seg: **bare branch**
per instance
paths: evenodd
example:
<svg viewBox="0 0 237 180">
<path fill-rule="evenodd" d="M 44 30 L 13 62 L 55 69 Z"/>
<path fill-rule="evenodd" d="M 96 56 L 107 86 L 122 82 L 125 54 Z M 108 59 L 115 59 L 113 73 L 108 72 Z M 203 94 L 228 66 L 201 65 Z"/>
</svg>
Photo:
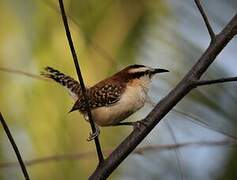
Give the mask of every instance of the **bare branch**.
<svg viewBox="0 0 237 180">
<path fill-rule="evenodd" d="M 216 39 L 216 36 L 210 24 L 206 14 L 200 2 L 200 0 L 194 0 L 196 5 L 200 12 L 207 28 L 209 34 L 211 39 L 211 43 L 212 42 Z"/>
<path fill-rule="evenodd" d="M 214 84 L 221 83 L 230 82 L 237 81 L 237 77 L 231 77 L 227 78 L 223 78 L 212 80 L 200 80 L 195 83 L 196 86 L 201 86 Z"/>
<path fill-rule="evenodd" d="M 89 152 L 75 153 L 69 154 L 55 155 L 39 158 L 37 158 L 29 160 L 24 161 L 24 162 L 26 166 L 30 166 L 47 163 L 53 162 L 66 161 L 66 160 L 71 161 L 75 160 L 74 161 L 83 159 L 88 158 L 95 157 L 96 153 L 95 151 L 87 151 Z M 19 165 L 17 162 L 13 161 L 10 162 L 0 162 L 0 168 L 4 168 L 20 166 Z"/>
<path fill-rule="evenodd" d="M 93 122 L 91 111 L 89 105 L 85 87 L 81 72 L 77 57 L 75 49 L 73 43 L 67 19 L 64 7 L 63 0 L 58 0 L 64 25 L 65 31 L 69 44 L 72 56 L 73 56 L 74 63 L 77 73 L 80 84 L 81 85 L 82 93 L 86 103 L 86 111 L 88 116 L 92 131 L 94 134 L 96 131 L 96 127 L 94 121 Z M 98 157 L 99 161 L 99 165 L 103 163 L 104 159 L 100 144 L 98 136 L 94 138 L 95 143 Z"/>
<path fill-rule="evenodd" d="M 175 151 L 175 155 L 177 162 L 178 168 L 180 172 L 180 179 L 182 180 L 184 179 L 184 175 L 182 165 L 181 163 L 180 152 L 178 148 L 175 148 L 174 151 Z M 170 124 L 169 123 L 168 118 L 166 122 L 165 120 L 165 124 L 166 124 L 169 131 L 173 140 L 174 140 L 175 144 L 178 144 L 177 141 L 175 134 Z"/>
<path fill-rule="evenodd" d="M 7 125 L 7 124 L 4 119 L 0 111 L 0 120 L 6 134 L 13 148 L 18 160 L 18 164 L 19 163 L 24 176 L 26 180 L 30 180 L 30 178 L 28 174 L 27 170 L 21 156 L 17 146 L 15 142 Z"/>
<path fill-rule="evenodd" d="M 237 31 L 237 13 L 221 32 L 216 37 L 215 41 L 212 42 L 203 54 L 198 61 L 190 70 L 185 76 L 168 95 L 164 97 L 148 115 L 143 121 L 146 126 L 141 126 L 139 129 L 135 128 L 129 136 L 116 148 L 104 162 L 103 166 L 98 166 L 94 172 L 89 179 L 91 180 L 106 179 L 123 161 L 138 145 L 173 107 L 185 96 L 192 90 L 195 88 L 195 83 L 215 60 L 217 56 L 223 49 L 232 38 L 236 35 Z"/>
<path fill-rule="evenodd" d="M 151 145 L 138 148 L 134 151 L 133 150 L 133 154 L 137 154 L 142 155 L 147 152 L 152 151 L 159 151 L 157 152 L 171 150 L 196 146 L 204 147 L 229 146 L 237 146 L 237 141 L 225 140 L 221 140 L 223 141 L 208 141 L 190 142 L 175 144 L 152 145 Z M 41 164 L 53 162 L 65 161 L 69 160 L 70 161 L 76 161 L 89 158 L 94 158 L 97 152 L 93 151 L 89 151 L 87 152 L 74 153 L 68 154 L 56 155 L 28 160 L 24 161 L 25 165 L 28 166 L 40 165 Z M 14 161 L 9 161 L 5 162 L 0 162 L 0 168 L 6 168 L 15 167 L 19 166 L 19 163 Z M 108 153 L 112 152 L 112 147 L 110 150 L 109 148 L 104 150 L 105 154 L 110 154 Z"/>
</svg>

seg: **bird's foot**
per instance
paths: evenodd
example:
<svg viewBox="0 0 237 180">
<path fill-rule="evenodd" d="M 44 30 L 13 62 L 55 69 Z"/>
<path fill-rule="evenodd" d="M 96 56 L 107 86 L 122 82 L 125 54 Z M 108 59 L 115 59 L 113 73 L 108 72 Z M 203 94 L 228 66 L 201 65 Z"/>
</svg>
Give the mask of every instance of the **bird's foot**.
<svg viewBox="0 0 237 180">
<path fill-rule="evenodd" d="M 89 134 L 89 138 L 88 136 L 87 141 L 91 141 L 95 139 L 95 138 L 99 136 L 100 132 L 100 129 L 99 128 L 95 123 L 96 131 L 93 133 L 90 132 Z"/>
<path fill-rule="evenodd" d="M 133 123 L 133 129 L 136 130 L 134 129 L 139 129 L 139 130 L 143 127 L 141 126 L 147 127 L 148 125 L 146 121 L 145 122 L 143 118 L 142 120 L 141 120 L 134 122 Z"/>
</svg>

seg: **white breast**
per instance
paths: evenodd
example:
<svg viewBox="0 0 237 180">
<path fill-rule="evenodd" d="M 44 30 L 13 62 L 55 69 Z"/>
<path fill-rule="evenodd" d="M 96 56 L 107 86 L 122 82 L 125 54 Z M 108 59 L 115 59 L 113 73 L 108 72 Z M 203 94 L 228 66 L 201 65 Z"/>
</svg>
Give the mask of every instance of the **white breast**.
<svg viewBox="0 0 237 180">
<path fill-rule="evenodd" d="M 145 84 L 140 84 L 136 86 L 128 85 L 124 93 L 119 101 L 113 105 L 106 107 L 102 107 L 92 110 L 92 114 L 94 119 L 98 125 L 103 126 L 109 126 L 107 125 L 115 124 L 125 119 L 133 113 L 140 109 L 140 108 L 144 106 L 147 96 L 148 86 L 142 86 Z M 137 82 L 140 83 L 140 82 L 141 81 Z"/>
</svg>

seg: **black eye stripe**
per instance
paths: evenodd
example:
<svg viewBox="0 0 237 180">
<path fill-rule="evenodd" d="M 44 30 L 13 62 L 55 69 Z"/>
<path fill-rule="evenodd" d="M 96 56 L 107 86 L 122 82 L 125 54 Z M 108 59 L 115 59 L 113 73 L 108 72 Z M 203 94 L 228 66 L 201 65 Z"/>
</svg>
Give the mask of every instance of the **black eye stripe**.
<svg viewBox="0 0 237 180">
<path fill-rule="evenodd" d="M 150 74 L 150 71 L 149 70 L 145 70 L 147 71 L 139 72 L 130 73 L 130 75 L 132 79 L 135 78 L 139 78 L 146 75 Z"/>
</svg>

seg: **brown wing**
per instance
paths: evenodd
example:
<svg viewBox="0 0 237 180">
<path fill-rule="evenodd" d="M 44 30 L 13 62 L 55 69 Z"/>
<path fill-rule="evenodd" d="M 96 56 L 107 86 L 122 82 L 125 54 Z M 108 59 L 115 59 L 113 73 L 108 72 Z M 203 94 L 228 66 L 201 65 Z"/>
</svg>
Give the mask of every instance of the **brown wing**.
<svg viewBox="0 0 237 180">
<path fill-rule="evenodd" d="M 95 107 L 108 106 L 113 104 L 119 100 L 121 96 L 122 92 L 122 87 L 116 84 L 105 84 L 105 85 L 100 87 L 92 88 L 89 94 L 90 94 L 90 97 L 95 97 L 90 99 L 93 101 L 91 102 L 92 107 Z"/>
<path fill-rule="evenodd" d="M 123 87 L 119 85 L 111 83 L 106 83 L 108 84 L 94 86 L 91 88 L 87 90 L 87 95 L 89 99 L 89 105 L 91 109 L 92 109 L 104 106 L 108 106 L 112 105 L 117 102 L 121 98 Z M 84 98 L 80 98 L 75 104 L 73 108 L 73 110 L 79 109 L 81 111 L 85 111 L 85 108 L 86 104 L 84 100 Z"/>
</svg>

